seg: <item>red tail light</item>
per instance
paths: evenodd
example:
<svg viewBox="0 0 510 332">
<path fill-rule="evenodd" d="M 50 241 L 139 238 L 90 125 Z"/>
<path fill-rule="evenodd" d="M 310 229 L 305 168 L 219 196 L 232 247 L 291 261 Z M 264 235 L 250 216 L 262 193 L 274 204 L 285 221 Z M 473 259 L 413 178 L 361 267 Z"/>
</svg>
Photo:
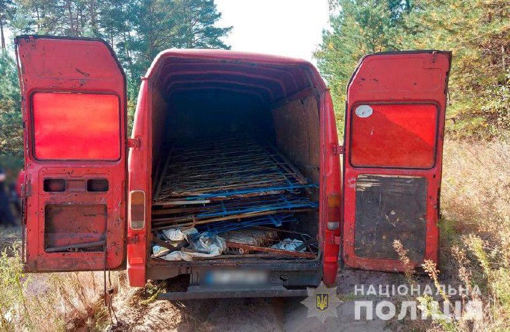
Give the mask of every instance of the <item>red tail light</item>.
<svg viewBox="0 0 510 332">
<path fill-rule="evenodd" d="M 140 230 L 145 228 L 145 218 L 146 214 L 145 199 L 145 192 L 140 190 L 136 190 L 130 192 L 129 208 L 130 224 L 130 228 L 134 230 Z"/>
<path fill-rule="evenodd" d="M 332 194 L 328 195 L 328 212 L 327 229 L 332 231 L 337 230 L 339 229 L 340 225 L 341 212 L 340 211 L 341 200 L 339 194 Z"/>
</svg>

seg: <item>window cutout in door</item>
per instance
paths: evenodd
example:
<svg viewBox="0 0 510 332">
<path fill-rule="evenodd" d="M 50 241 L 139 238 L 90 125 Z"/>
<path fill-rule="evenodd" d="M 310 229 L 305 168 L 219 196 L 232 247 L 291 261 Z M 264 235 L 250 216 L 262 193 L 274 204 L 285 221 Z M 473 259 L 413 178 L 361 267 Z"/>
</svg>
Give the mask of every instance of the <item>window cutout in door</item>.
<svg viewBox="0 0 510 332">
<path fill-rule="evenodd" d="M 351 111 L 352 122 L 351 131 L 351 154 L 350 161 L 353 166 L 364 167 L 380 167 L 413 168 L 429 169 L 435 165 L 435 154 L 438 110 L 434 104 L 372 104 L 370 105 L 356 105 Z"/>
<path fill-rule="evenodd" d="M 42 160 L 119 160 L 121 151 L 120 144 L 120 120 L 119 99 L 116 95 L 100 94 L 54 93 L 35 93 L 32 98 L 34 154 L 37 159 Z"/>
</svg>

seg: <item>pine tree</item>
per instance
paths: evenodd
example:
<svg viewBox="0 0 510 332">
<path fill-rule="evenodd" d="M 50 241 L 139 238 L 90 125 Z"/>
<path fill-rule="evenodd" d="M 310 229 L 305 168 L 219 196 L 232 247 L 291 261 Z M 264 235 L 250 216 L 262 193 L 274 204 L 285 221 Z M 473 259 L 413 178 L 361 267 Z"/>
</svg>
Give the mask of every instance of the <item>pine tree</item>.
<svg viewBox="0 0 510 332">
<path fill-rule="evenodd" d="M 466 137 L 489 138 L 506 134 L 510 131 L 510 105 L 506 102 L 510 97 L 508 92 L 510 52 L 510 8 L 506 0 L 471 0 L 467 1 L 443 0 L 416 0 L 417 9 L 407 17 L 405 29 L 401 30 L 404 37 L 404 47 L 415 49 L 441 49 L 452 50 L 454 57 L 450 81 L 450 103 L 448 114 L 450 133 L 458 137 Z"/>
<path fill-rule="evenodd" d="M 452 50 L 454 58 L 450 83 L 450 105 L 447 112 L 448 121 L 447 129 L 457 137 L 467 137 L 486 138 L 510 136 L 510 90 L 509 86 L 510 70 L 510 7 L 506 0 L 416 0 L 411 3 L 409 0 L 389 0 L 385 1 L 365 0 L 331 0 L 331 29 L 323 32 L 323 41 L 316 54 L 319 67 L 332 89 L 332 94 L 336 105 L 343 105 L 346 85 L 358 60 L 366 54 L 381 51 L 412 49 L 433 49 Z"/>
<path fill-rule="evenodd" d="M 128 76 L 128 103 L 130 107 L 129 113 L 133 113 L 140 76 L 144 75 L 150 64 L 157 54 L 167 48 L 230 48 L 220 39 L 230 32 L 231 27 L 223 28 L 216 25 L 221 16 L 213 0 L 43 0 L 0 0 L 0 3 L 12 1 L 17 14 L 9 21 L 10 27 L 16 34 L 43 34 L 76 37 L 99 37 L 105 39 L 114 49 Z M 2 23 L 2 15 L 4 11 L 0 11 L 0 23 Z"/>
<path fill-rule="evenodd" d="M 8 25 L 10 20 L 11 20 L 14 15 L 15 9 L 14 4 L 12 0 L 0 0 L 0 46 L 3 52 L 6 48 L 5 35 L 5 31 L 6 25 Z"/>
<path fill-rule="evenodd" d="M 210 48 L 229 49 L 229 47 L 220 39 L 231 31 L 231 27 L 224 28 L 216 27 L 215 24 L 221 17 L 221 13 L 218 12 L 214 1 L 210 0 L 177 0 L 176 5 L 179 14 L 177 17 L 177 23 L 179 27 L 179 31 L 180 39 L 176 46 L 183 48 Z"/>
<path fill-rule="evenodd" d="M 408 1 L 389 0 L 390 1 L 368 0 L 331 0 L 330 4 L 331 12 L 330 19 L 331 29 L 323 31 L 323 39 L 321 45 L 314 55 L 317 59 L 319 68 L 322 74 L 326 79 L 330 87 L 334 103 L 337 108 L 337 120 L 339 128 L 343 128 L 343 109 L 341 108 L 345 101 L 345 93 L 348 82 L 359 60 L 366 54 L 398 49 L 401 42 L 397 35 L 398 28 L 403 24 L 404 15 L 410 11 L 410 5 Z"/>
<path fill-rule="evenodd" d="M 221 17 L 213 0 L 176 0 L 172 1 L 162 0 L 141 0 L 138 6 L 133 6 L 130 16 L 135 30 L 131 45 L 133 61 L 132 70 L 140 75 L 147 69 L 150 63 L 158 53 L 167 48 L 219 48 L 226 49 L 230 48 L 220 39 L 230 31 L 232 27 L 222 28 L 215 25 Z"/>
<path fill-rule="evenodd" d="M 6 51 L 0 54 L 0 156 L 4 155 L 21 157 L 23 153 L 23 135 L 21 107 L 19 94 L 17 70 L 15 62 Z"/>
</svg>

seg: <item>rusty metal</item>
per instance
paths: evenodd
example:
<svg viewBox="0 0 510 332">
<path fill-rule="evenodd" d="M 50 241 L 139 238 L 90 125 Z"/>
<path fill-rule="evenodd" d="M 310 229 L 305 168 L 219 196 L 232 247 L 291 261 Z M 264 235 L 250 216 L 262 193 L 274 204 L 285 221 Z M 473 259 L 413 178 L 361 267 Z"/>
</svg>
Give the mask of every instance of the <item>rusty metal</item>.
<svg viewBox="0 0 510 332">
<path fill-rule="evenodd" d="M 106 235 L 107 219 L 107 206 L 103 204 L 95 204 L 91 205 L 85 204 L 80 205 L 76 204 L 49 204 L 45 206 L 45 218 L 44 236 L 45 250 L 47 253 L 49 248 L 53 248 L 52 252 L 59 251 L 54 248 L 63 248 L 61 251 L 70 251 L 64 248 L 92 249 L 98 246 L 88 246 L 85 244 L 102 241 Z M 81 244 L 86 246 L 80 247 Z"/>
<path fill-rule="evenodd" d="M 65 38 L 42 36 L 21 36 L 16 38 L 16 48 L 23 105 L 25 159 L 24 214 L 26 221 L 23 225 L 25 266 L 26 272 L 98 270 L 104 270 L 104 255 L 102 250 L 92 248 L 75 251 L 51 252 L 52 248 L 80 246 L 84 243 L 100 241 L 101 235 L 107 235 L 108 248 L 107 263 L 108 270 L 123 268 L 126 261 L 126 186 L 128 181 L 126 140 L 127 120 L 125 75 L 111 47 L 101 39 Z M 45 126 L 55 124 L 50 121 L 40 122 L 36 115 L 48 116 L 45 111 L 49 110 L 55 115 L 62 110 L 62 104 L 58 107 L 57 99 L 61 101 L 72 99 L 76 102 L 64 110 L 78 120 L 51 131 L 44 130 Z M 108 121 L 91 121 L 90 105 L 109 99 L 109 111 L 116 105 Z M 62 192 L 45 191 L 44 182 L 48 179 L 63 179 L 66 183 L 66 190 Z M 110 184 L 108 190 L 101 192 L 87 190 L 87 180 L 104 179 Z M 104 214 L 99 217 L 98 212 L 84 206 L 104 206 Z M 107 123 L 114 123 L 107 132 L 109 139 L 104 136 L 105 131 L 97 128 Z M 116 157 L 113 163 L 103 151 L 113 151 Z M 81 158 L 62 158 L 79 150 Z M 94 151 L 94 158 L 87 158 L 87 151 Z M 43 161 L 37 157 L 52 156 Z M 49 102 L 48 97 L 55 98 L 55 103 Z M 42 139 L 37 133 L 45 133 Z M 71 133 L 65 137 L 64 132 Z M 78 126 L 80 130 L 72 130 Z"/>
<path fill-rule="evenodd" d="M 72 244 L 66 246 L 56 247 L 50 247 L 45 249 L 45 251 L 50 253 L 57 252 L 77 252 L 84 249 L 97 248 L 101 247 L 101 250 L 105 250 L 103 248 L 105 243 L 104 239 L 103 241 L 98 241 L 86 243 Z"/>
<path fill-rule="evenodd" d="M 345 152 L 345 147 L 343 145 L 339 145 L 335 144 L 333 146 L 333 154 L 336 155 L 343 155 Z"/>
<path fill-rule="evenodd" d="M 211 202 L 211 200 L 192 200 L 188 201 L 180 199 L 176 200 L 168 200 L 164 202 L 155 203 L 151 206 L 156 207 L 174 206 L 187 205 L 197 205 L 206 204 Z M 165 210 L 155 210 L 154 212 L 153 210 L 153 214 L 164 214 Z"/>
<path fill-rule="evenodd" d="M 283 256 L 286 256 L 300 258 L 315 258 L 315 254 L 306 252 L 301 252 L 278 249 L 267 247 L 263 247 L 244 244 L 233 242 L 227 242 L 227 247 L 232 248 L 242 249 L 245 253 L 254 252 L 265 252 Z"/>
<path fill-rule="evenodd" d="M 356 192 L 356 220 L 355 243 L 355 253 L 360 257 L 376 259 L 389 259 L 398 260 L 399 256 L 393 246 L 394 239 L 400 241 L 407 252 L 408 258 L 416 262 L 424 260 L 426 241 L 426 179 L 419 177 L 409 177 L 374 175 L 363 175 L 358 177 Z"/>
<path fill-rule="evenodd" d="M 154 210 L 152 221 L 154 230 L 176 227 L 176 226 L 187 227 L 219 221 L 230 220 L 235 220 L 243 218 L 280 213 L 285 212 L 290 213 L 298 211 L 311 211 L 317 208 L 317 204 L 304 197 L 293 195 L 269 195 L 250 198 L 236 199 L 217 202 L 200 206 L 189 206 L 169 208 L 162 211 Z"/>
<path fill-rule="evenodd" d="M 288 211 L 273 210 L 273 211 L 261 212 L 242 215 L 234 215 L 226 217 L 210 219 L 202 221 L 197 221 L 195 220 L 191 222 L 187 223 L 179 224 L 175 224 L 160 226 L 156 226 L 151 229 L 156 230 L 161 230 L 170 228 L 181 227 L 183 228 L 194 227 L 211 223 L 231 220 L 232 221 L 238 220 L 243 218 L 264 216 L 286 212 Z M 314 209 L 296 209 L 291 211 L 294 213 L 307 212 L 314 211 Z"/>
<path fill-rule="evenodd" d="M 271 193 L 279 193 L 289 190 L 294 190 L 310 186 L 307 180 L 284 156 L 268 143 L 259 141 L 244 135 L 224 137 L 214 137 L 205 142 L 201 140 L 197 142 L 185 142 L 173 147 L 172 151 L 165 162 L 163 174 L 157 185 L 154 202 L 155 206 L 183 196 L 187 200 L 199 199 L 239 197 L 252 196 L 253 194 L 264 195 Z"/>
<path fill-rule="evenodd" d="M 409 250 L 411 264 L 417 268 L 426 260 L 438 261 L 439 246 L 438 205 L 441 176 L 442 155 L 448 82 L 451 62 L 451 52 L 433 51 L 411 51 L 407 52 L 394 52 L 369 55 L 362 60 L 352 77 L 348 87 L 345 128 L 345 143 L 342 214 L 343 222 L 343 258 L 347 266 L 362 269 L 386 271 L 402 271 L 406 268 L 392 247 L 392 240 L 402 240 L 404 249 Z"/>
<path fill-rule="evenodd" d="M 316 244 L 316 240 L 306 234 L 298 232 L 281 229 L 277 229 L 270 227 L 259 226 L 246 229 L 231 231 L 220 235 L 225 238 L 227 244 L 227 248 L 234 249 L 242 255 L 249 255 L 255 252 L 261 252 L 268 253 L 279 256 L 283 256 L 299 258 L 315 258 L 317 254 Z M 280 242 L 286 238 L 295 238 L 303 242 L 295 251 L 272 248 L 270 247 Z M 299 251 L 306 248 L 307 252 Z"/>
</svg>

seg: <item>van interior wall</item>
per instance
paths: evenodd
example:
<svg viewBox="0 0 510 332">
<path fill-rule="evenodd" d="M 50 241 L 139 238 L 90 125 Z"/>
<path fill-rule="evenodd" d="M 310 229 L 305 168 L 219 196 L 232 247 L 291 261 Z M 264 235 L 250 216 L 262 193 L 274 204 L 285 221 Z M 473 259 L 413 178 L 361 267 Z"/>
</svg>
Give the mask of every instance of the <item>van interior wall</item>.
<svg viewBox="0 0 510 332">
<path fill-rule="evenodd" d="M 151 98 L 152 100 L 152 135 L 152 179 L 158 179 L 161 175 L 163 162 L 168 155 L 170 147 L 165 140 L 166 127 L 163 125 L 167 116 L 167 112 L 168 105 L 159 88 L 155 87 L 151 90 L 152 92 Z"/>
<path fill-rule="evenodd" d="M 303 175 L 315 183 L 319 183 L 319 142 L 320 138 L 318 104 L 317 98 L 313 95 L 276 106 L 265 103 L 254 95 L 214 90 L 192 90 L 175 93 L 165 99 L 157 90 L 153 95 L 153 171 L 153 190 L 161 174 L 163 164 L 175 143 L 185 140 L 211 140 L 215 137 L 229 135 L 249 135 L 269 141 L 298 168 Z M 297 213 L 298 221 L 287 226 L 291 230 L 305 233 L 315 237 L 318 233 L 318 225 L 319 217 L 317 212 Z M 319 188 L 306 189 L 308 195 L 314 202 L 319 200 Z"/>
<path fill-rule="evenodd" d="M 298 99 L 272 109 L 273 122 L 276 135 L 276 146 L 299 170 L 302 174 L 314 183 L 319 183 L 320 175 L 320 134 L 318 100 L 313 94 L 302 99 Z M 312 235 L 318 234 L 318 223 L 319 217 L 318 212 L 310 212 L 298 214 L 298 222 L 293 230 L 303 232 Z M 310 188 L 307 192 L 312 201 L 319 201 L 319 188 Z"/>
</svg>

